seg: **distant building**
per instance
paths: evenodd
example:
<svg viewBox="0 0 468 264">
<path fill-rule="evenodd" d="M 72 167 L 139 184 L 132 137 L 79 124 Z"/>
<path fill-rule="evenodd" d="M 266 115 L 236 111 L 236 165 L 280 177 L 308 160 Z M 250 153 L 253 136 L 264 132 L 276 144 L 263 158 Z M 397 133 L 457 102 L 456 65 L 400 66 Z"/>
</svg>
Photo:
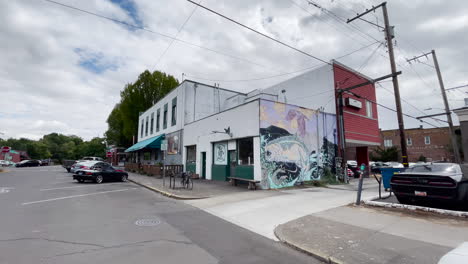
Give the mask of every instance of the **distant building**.
<svg viewBox="0 0 468 264">
<path fill-rule="evenodd" d="M 426 128 L 418 127 L 420 128 L 405 129 L 408 154 L 408 160 L 411 162 L 415 162 L 422 156 L 426 158 L 430 161 L 454 161 L 454 156 L 452 150 L 450 135 L 448 127 L 434 128 Z M 381 130 L 381 147 L 386 148 L 396 146 L 400 149 L 400 138 L 398 129 L 391 130 Z M 456 133 L 459 127 L 455 127 Z"/>
<path fill-rule="evenodd" d="M 10 150 L 10 152 L 8 153 L 0 153 L 0 160 L 6 160 L 11 161 L 17 163 L 25 159 L 29 159 L 29 157 L 26 151 Z"/>
</svg>

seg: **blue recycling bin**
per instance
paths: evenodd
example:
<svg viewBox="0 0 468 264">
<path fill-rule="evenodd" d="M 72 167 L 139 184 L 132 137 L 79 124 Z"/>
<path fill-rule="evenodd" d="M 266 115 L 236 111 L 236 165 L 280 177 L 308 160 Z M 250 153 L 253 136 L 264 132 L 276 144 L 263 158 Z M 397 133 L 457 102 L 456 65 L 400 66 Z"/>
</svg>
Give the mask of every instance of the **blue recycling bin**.
<svg viewBox="0 0 468 264">
<path fill-rule="evenodd" d="M 385 189 L 390 189 L 391 187 L 390 183 L 392 176 L 396 173 L 398 173 L 404 169 L 402 168 L 380 168 L 382 177 L 383 185 Z"/>
</svg>

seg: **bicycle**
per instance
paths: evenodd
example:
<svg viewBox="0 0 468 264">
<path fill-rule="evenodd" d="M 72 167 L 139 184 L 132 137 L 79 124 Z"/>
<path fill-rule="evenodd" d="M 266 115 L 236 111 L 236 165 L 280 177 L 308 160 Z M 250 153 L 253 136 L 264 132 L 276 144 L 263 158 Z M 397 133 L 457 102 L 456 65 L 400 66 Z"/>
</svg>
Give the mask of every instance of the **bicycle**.
<svg viewBox="0 0 468 264">
<path fill-rule="evenodd" d="M 181 176 L 181 186 L 186 189 L 192 190 L 193 188 L 192 172 L 188 171 L 189 172 L 183 172 Z"/>
</svg>

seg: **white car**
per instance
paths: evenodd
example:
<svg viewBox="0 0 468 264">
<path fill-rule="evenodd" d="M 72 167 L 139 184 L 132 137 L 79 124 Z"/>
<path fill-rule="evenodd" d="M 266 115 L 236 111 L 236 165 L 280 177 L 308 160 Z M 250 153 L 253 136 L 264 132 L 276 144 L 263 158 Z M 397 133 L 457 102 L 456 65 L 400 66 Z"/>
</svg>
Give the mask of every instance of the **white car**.
<svg viewBox="0 0 468 264">
<path fill-rule="evenodd" d="M 396 162 L 388 162 L 384 163 L 384 165 L 392 168 L 404 168 L 404 165 L 402 163 Z"/>
<path fill-rule="evenodd" d="M 85 161 L 80 161 L 76 163 L 71 166 L 70 172 L 75 173 L 76 173 L 77 170 L 84 170 L 88 169 L 100 161 L 96 160 L 83 160 Z"/>
</svg>

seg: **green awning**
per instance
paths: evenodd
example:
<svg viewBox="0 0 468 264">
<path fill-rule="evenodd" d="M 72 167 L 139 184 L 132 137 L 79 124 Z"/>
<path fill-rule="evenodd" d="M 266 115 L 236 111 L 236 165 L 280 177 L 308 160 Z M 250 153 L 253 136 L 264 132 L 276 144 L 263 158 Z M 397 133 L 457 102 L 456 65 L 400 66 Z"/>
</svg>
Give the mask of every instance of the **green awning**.
<svg viewBox="0 0 468 264">
<path fill-rule="evenodd" d="M 165 134 L 161 134 L 161 135 L 144 140 L 137 143 L 125 150 L 125 152 L 130 152 L 137 151 L 143 149 L 159 149 L 161 146 L 161 139 L 162 141 L 165 137 Z"/>
</svg>

